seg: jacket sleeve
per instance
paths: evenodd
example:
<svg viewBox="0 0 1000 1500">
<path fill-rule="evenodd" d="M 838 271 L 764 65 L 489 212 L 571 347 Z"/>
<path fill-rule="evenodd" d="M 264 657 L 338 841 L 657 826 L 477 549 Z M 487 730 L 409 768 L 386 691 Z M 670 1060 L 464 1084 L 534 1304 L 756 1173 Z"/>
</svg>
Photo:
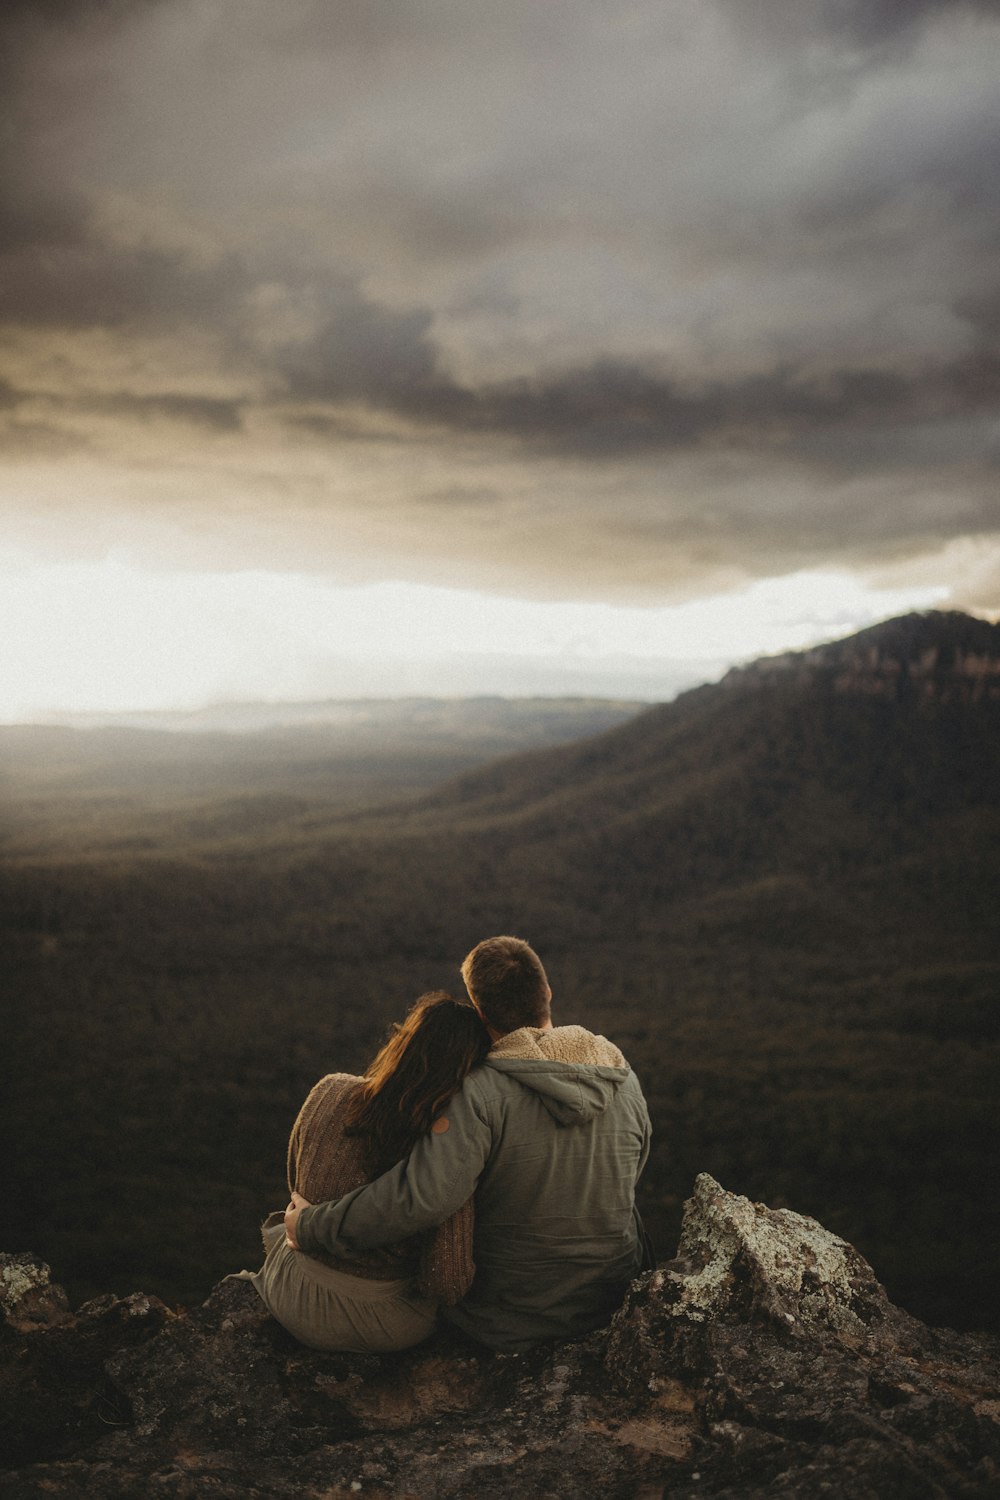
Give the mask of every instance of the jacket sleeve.
<svg viewBox="0 0 1000 1500">
<path fill-rule="evenodd" d="M 636 1075 L 632 1072 L 631 1079 L 637 1095 L 638 1119 L 641 1132 L 640 1153 L 636 1173 L 637 1180 L 647 1163 L 651 1148 L 652 1130 L 648 1107 Z"/>
<path fill-rule="evenodd" d="M 639 1163 L 637 1173 L 637 1177 L 641 1174 L 647 1162 L 650 1153 L 652 1133 L 650 1120 L 647 1112 L 644 1113 L 644 1131 Z"/>
<path fill-rule="evenodd" d="M 426 1229 L 437 1226 L 460 1208 L 471 1196 L 492 1148 L 492 1129 L 473 1104 L 467 1082 L 446 1108 L 447 1130 L 427 1134 L 418 1141 L 407 1158 L 374 1181 L 337 1200 L 303 1210 L 296 1225 L 300 1247 L 307 1252 L 320 1251 L 347 1258 L 361 1250 L 397 1242 Z"/>
</svg>

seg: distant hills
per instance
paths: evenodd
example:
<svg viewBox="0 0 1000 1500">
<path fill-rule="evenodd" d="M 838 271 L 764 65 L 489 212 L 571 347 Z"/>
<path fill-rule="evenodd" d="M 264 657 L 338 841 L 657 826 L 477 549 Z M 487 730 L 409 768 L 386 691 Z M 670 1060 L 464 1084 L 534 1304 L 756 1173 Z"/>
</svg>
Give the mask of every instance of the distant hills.
<svg viewBox="0 0 1000 1500">
<path fill-rule="evenodd" d="M 800 869 L 816 879 L 822 868 L 932 842 L 935 855 L 941 854 L 938 824 L 976 809 L 993 810 L 1000 798 L 1000 626 L 958 614 L 904 616 L 832 645 L 761 662 L 731 672 L 719 684 L 692 690 L 596 737 L 495 762 L 440 786 L 392 820 L 394 828 L 486 831 L 492 826 L 517 829 L 523 840 L 543 839 L 553 852 L 564 849 L 565 876 L 578 884 L 592 877 L 603 885 L 612 854 L 642 877 L 642 899 L 662 918 L 662 902 L 773 869 Z M 600 859 L 580 860 L 585 845 Z"/>
<path fill-rule="evenodd" d="M 70 775 L 61 835 L 59 782 L 46 769 L 33 823 L 13 820 L 0 870 L 8 1037 L 20 1063 L 7 1098 L 24 1148 L 0 1197 L 32 1217 L 33 1241 L 78 1288 L 135 1285 L 189 1297 L 255 1253 L 255 1222 L 281 1196 L 284 1137 L 304 1092 L 322 1070 L 360 1067 L 386 1026 L 423 987 L 457 986 L 460 957 L 487 932 L 515 931 L 537 944 L 552 978 L 557 1015 L 614 1035 L 641 1076 L 657 1139 L 644 1182 L 644 1210 L 666 1255 L 694 1175 L 704 1169 L 733 1190 L 814 1213 L 876 1263 L 896 1299 L 930 1321 L 1000 1326 L 994 1259 L 1000 1216 L 992 1190 L 1000 1147 L 1000 627 L 959 615 L 930 614 L 899 619 L 823 648 L 763 662 L 571 742 L 534 748 L 434 778 L 429 758 L 412 796 L 381 805 L 359 756 L 354 801 L 326 797 L 315 760 L 282 761 L 283 794 L 166 796 L 116 843 L 123 816 L 112 769 L 85 796 Z M 131 1205 L 124 1219 L 94 1220 L 101 1193 Z M 23 788 L 28 771 L 7 759 L 7 789 Z"/>
<path fill-rule="evenodd" d="M 580 698 L 511 700 L 485 697 L 453 700 L 428 698 L 336 700 L 302 703 L 220 705 L 190 713 L 64 715 L 59 723 L 0 726 L 0 854 L 40 853 L 43 848 L 97 858 L 101 851 L 164 852 L 233 837 L 261 835 L 304 816 L 309 821 L 413 796 L 466 769 L 516 751 L 559 744 L 621 723 L 646 706 L 638 702 Z"/>
<path fill-rule="evenodd" d="M 335 738 L 368 738 L 381 732 L 411 741 L 417 735 L 449 735 L 476 740 L 486 732 L 516 742 L 548 743 L 576 734 L 593 732 L 646 706 L 637 700 L 572 697 L 506 698 L 494 695 L 453 698 L 415 697 L 224 702 L 189 710 L 51 713 L 41 721 L 44 725 L 90 730 L 130 729 L 185 735 L 273 735 L 290 730 L 332 731 Z"/>
</svg>

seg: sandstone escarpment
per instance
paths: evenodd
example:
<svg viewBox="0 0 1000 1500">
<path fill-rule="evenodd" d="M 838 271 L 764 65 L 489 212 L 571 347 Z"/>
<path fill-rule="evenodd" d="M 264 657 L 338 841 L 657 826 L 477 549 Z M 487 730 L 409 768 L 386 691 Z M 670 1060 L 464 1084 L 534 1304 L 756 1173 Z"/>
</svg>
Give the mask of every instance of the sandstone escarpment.
<svg viewBox="0 0 1000 1500">
<path fill-rule="evenodd" d="M 928 1329 L 892 1305 L 861 1255 L 810 1218 L 749 1203 L 702 1175 L 687 1208 L 677 1259 L 636 1281 L 610 1327 L 582 1340 L 516 1356 L 491 1355 L 443 1335 L 407 1354 L 383 1358 L 318 1354 L 299 1346 L 269 1319 L 248 1282 L 225 1280 L 196 1311 L 174 1313 L 152 1298 L 99 1299 L 72 1313 L 39 1262 L 19 1255 L 0 1258 L 0 1381 L 1 1497 L 163 1494 L 167 1496 L 424 1497 L 664 1496 L 988 1497 L 1000 1492 L 1000 1340 Z"/>
<path fill-rule="evenodd" d="M 730 686 L 791 682 L 825 685 L 836 693 L 927 702 L 966 703 L 1000 699 L 1000 625 L 959 613 L 935 611 L 901 617 L 870 628 L 843 640 L 795 652 L 781 653 L 732 670 L 723 681 Z"/>
</svg>

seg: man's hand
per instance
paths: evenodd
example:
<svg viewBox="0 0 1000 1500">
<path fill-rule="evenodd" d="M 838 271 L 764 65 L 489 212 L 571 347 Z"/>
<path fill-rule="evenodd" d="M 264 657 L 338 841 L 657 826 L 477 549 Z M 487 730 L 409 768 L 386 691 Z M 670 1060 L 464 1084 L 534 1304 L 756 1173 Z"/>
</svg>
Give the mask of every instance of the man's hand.
<svg viewBox="0 0 1000 1500">
<path fill-rule="evenodd" d="M 285 1211 L 284 1219 L 286 1242 L 292 1249 L 301 1250 L 296 1232 L 299 1215 L 304 1208 L 312 1206 L 309 1201 L 296 1192 L 292 1190 L 291 1201 Z"/>
</svg>

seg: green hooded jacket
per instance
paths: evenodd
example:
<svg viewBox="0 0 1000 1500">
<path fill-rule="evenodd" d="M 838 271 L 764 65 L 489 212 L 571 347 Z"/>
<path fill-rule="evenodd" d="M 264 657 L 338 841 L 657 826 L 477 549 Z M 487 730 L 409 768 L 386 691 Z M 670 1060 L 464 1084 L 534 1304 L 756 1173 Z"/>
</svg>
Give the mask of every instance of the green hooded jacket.
<svg viewBox="0 0 1000 1500">
<path fill-rule="evenodd" d="M 296 1229 L 301 1249 L 348 1257 L 370 1247 L 396 1241 L 441 1222 L 475 1194 L 475 1277 L 470 1293 L 456 1306 L 441 1310 L 447 1320 L 487 1346 L 506 1351 L 522 1351 L 545 1339 L 577 1337 L 607 1323 L 643 1262 L 633 1190 L 649 1152 L 650 1128 L 646 1105 L 637 1078 L 613 1044 L 577 1026 L 543 1031 L 527 1027 L 499 1039 L 483 1067 L 470 1074 L 446 1108 L 447 1125 L 419 1140 L 408 1157 L 380 1178 L 337 1201 L 303 1210 Z"/>
</svg>

